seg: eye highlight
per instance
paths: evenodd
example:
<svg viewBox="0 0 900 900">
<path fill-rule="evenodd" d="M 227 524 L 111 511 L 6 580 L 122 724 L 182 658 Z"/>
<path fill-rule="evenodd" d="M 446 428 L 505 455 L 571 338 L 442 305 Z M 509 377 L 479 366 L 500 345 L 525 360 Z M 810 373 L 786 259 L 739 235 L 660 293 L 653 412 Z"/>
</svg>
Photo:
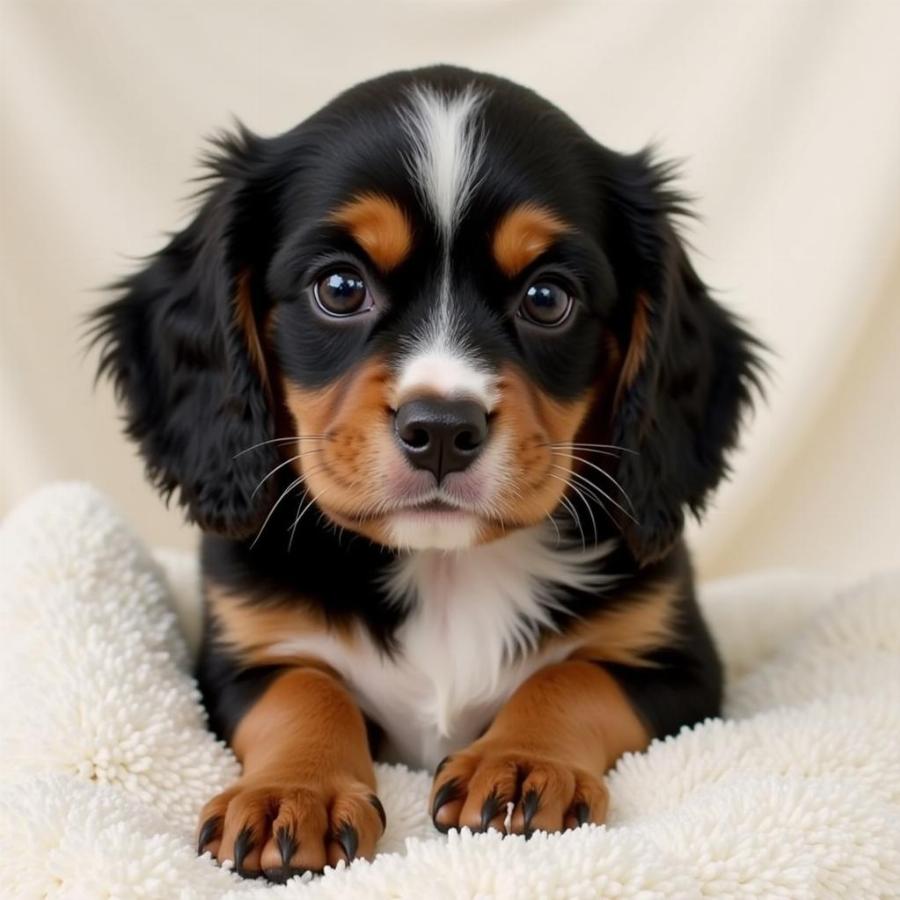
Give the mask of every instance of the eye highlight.
<svg viewBox="0 0 900 900">
<path fill-rule="evenodd" d="M 354 315 L 372 309 L 373 302 L 365 281 L 359 273 L 351 269 L 340 269 L 328 272 L 319 277 L 314 284 L 314 297 L 319 308 L 329 316 L 342 317 Z"/>
<path fill-rule="evenodd" d="M 545 327 L 552 327 L 560 325 L 568 318 L 574 306 L 573 298 L 565 288 L 553 281 L 535 281 L 527 288 L 520 302 L 518 313 L 521 317 L 534 324 Z"/>
</svg>

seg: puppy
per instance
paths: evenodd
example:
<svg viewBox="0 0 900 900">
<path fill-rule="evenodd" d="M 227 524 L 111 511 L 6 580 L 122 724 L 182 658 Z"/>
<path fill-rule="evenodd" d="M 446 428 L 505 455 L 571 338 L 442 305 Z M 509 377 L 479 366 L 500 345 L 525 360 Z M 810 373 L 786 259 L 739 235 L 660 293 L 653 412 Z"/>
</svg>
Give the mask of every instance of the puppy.
<svg viewBox="0 0 900 900">
<path fill-rule="evenodd" d="M 686 510 L 701 514 L 758 383 L 758 344 L 709 294 L 689 262 L 672 220 L 685 210 L 665 165 L 606 150 L 547 100 L 503 79 L 447 66 L 392 74 L 355 86 L 283 136 L 263 139 L 243 129 L 218 140 L 198 214 L 96 313 L 102 372 L 113 378 L 152 481 L 203 528 L 205 632 L 197 675 L 212 728 L 232 746 L 244 769 L 241 779 L 206 804 L 199 817 L 198 850 L 272 880 L 373 854 L 386 823 L 372 768 L 376 757 L 435 769 L 430 811 L 437 828 L 504 829 L 523 834 L 602 822 L 608 809 L 603 774 L 622 755 L 720 712 L 721 665 L 694 598 L 690 562 L 681 537 Z"/>
</svg>

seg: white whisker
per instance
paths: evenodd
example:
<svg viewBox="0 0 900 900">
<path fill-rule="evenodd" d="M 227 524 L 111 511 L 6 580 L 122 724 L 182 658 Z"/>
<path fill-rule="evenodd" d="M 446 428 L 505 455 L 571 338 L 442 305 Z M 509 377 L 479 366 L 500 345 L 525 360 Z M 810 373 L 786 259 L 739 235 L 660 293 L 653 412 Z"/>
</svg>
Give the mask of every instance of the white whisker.
<svg viewBox="0 0 900 900">
<path fill-rule="evenodd" d="M 557 455 L 562 455 L 588 466 L 609 478 L 622 493 L 632 512 L 625 509 L 610 496 L 592 481 L 579 473 L 573 473 L 589 484 L 624 513 L 630 517 L 632 521 L 636 521 L 633 515 L 635 511 L 632 501 L 627 493 L 611 474 L 595 464 L 578 456 L 554 451 Z"/>
</svg>

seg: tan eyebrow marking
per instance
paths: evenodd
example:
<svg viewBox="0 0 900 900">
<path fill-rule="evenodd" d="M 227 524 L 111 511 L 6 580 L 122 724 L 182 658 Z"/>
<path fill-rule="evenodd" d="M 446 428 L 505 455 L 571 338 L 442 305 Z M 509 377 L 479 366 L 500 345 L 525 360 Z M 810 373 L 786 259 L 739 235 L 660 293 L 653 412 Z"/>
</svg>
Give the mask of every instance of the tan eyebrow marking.
<svg viewBox="0 0 900 900">
<path fill-rule="evenodd" d="M 382 272 L 388 272 L 404 261 L 411 250 L 413 239 L 412 227 L 406 215 L 396 201 L 380 193 L 365 193 L 355 197 L 330 215 L 330 220 L 347 229 L 357 242 Z"/>
<path fill-rule="evenodd" d="M 493 255 L 500 269 L 510 278 L 517 275 L 547 249 L 557 236 L 571 230 L 570 226 L 551 210 L 536 203 L 528 202 L 514 208 L 504 216 L 494 233 L 492 244 Z"/>
</svg>

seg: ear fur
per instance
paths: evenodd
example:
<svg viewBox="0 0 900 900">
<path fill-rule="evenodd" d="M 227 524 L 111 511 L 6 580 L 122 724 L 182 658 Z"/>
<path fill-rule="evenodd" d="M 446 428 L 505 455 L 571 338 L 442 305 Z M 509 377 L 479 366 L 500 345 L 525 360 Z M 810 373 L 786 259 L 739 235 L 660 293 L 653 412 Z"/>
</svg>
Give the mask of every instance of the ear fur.
<svg viewBox="0 0 900 900">
<path fill-rule="evenodd" d="M 216 140 L 216 152 L 207 159 L 209 183 L 195 218 L 141 269 L 115 285 L 119 296 L 93 315 L 93 338 L 102 347 L 97 375 L 110 377 L 125 408 L 126 431 L 138 444 L 150 478 L 167 499 L 176 491 L 188 517 L 203 528 L 234 536 L 245 536 L 255 529 L 272 499 L 264 488 L 253 492 L 278 460 L 273 443 L 246 450 L 275 436 L 270 403 L 246 330 L 247 316 L 240 303 L 257 310 L 261 299 L 253 294 L 259 279 L 255 248 L 262 245 L 268 227 L 254 201 L 264 142 L 239 126 L 237 134 Z"/>
<path fill-rule="evenodd" d="M 620 159 L 622 173 L 606 187 L 612 215 L 608 226 L 616 233 L 619 257 L 618 275 L 621 291 L 635 302 L 629 338 L 629 371 L 623 371 L 613 422 L 612 442 L 635 451 L 622 454 L 616 476 L 633 504 L 633 518 L 621 517 L 621 530 L 634 556 L 644 564 L 659 558 L 669 550 L 683 529 L 685 508 L 700 517 L 712 490 L 728 471 L 726 453 L 735 446 L 742 418 L 750 408 L 754 390 L 760 389 L 760 345 L 731 314 L 714 301 L 694 270 L 671 219 L 686 212 L 683 198 L 671 189 L 671 167 L 654 163 L 647 152 Z"/>
</svg>

